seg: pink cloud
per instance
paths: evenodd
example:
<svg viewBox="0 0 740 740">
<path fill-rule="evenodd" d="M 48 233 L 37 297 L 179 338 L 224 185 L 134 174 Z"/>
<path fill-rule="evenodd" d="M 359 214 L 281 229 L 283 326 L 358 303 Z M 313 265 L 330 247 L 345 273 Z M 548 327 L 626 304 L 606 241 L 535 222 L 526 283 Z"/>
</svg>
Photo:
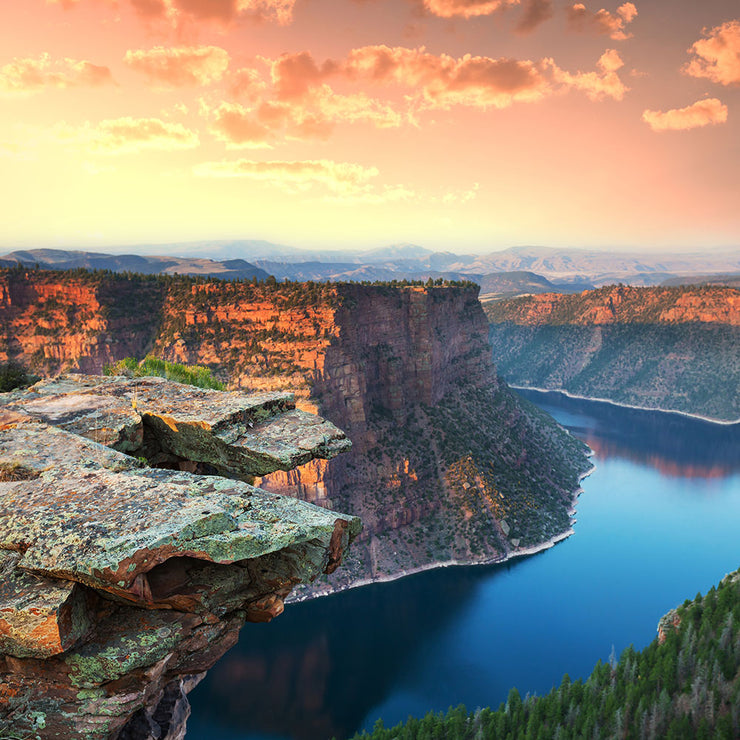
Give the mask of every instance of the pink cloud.
<svg viewBox="0 0 740 740">
<path fill-rule="evenodd" d="M 225 102 L 213 110 L 213 118 L 210 128 L 216 137 L 232 148 L 262 148 L 270 146 L 271 128 L 259 121 L 257 116 L 251 111 L 238 104 Z"/>
<path fill-rule="evenodd" d="M 580 32 L 590 32 L 603 35 L 607 35 L 614 40 L 624 40 L 632 37 L 632 34 L 627 32 L 625 28 L 638 14 L 636 6 L 631 2 L 626 2 L 617 8 L 616 15 L 602 8 L 593 14 L 583 3 L 575 3 L 566 7 L 568 22 L 571 29 Z"/>
<path fill-rule="evenodd" d="M 592 100 L 601 100 L 605 98 L 611 98 L 615 100 L 622 100 L 628 89 L 618 76 L 618 71 L 623 65 L 623 61 L 616 50 L 611 49 L 604 52 L 597 63 L 597 71 L 571 73 L 563 70 L 553 64 L 554 79 L 565 86 L 582 91 Z"/>
<path fill-rule="evenodd" d="M 49 54 L 43 54 L 38 58 L 16 59 L 0 68 L 0 91 L 11 93 L 28 94 L 51 88 L 63 89 L 77 87 L 96 87 L 114 83 L 109 67 L 96 65 L 86 61 L 78 61 L 67 58 L 53 62 Z"/>
<path fill-rule="evenodd" d="M 183 47 L 174 47 L 168 48 L 159 46 L 149 50 L 128 50 L 123 60 L 131 69 L 145 74 L 152 84 L 174 87 L 193 85 L 206 85 L 222 78 L 229 64 L 229 55 L 224 49 L 213 46 Z"/>
<path fill-rule="evenodd" d="M 167 18 L 176 22 L 183 19 L 199 21 L 213 21 L 226 24 L 244 16 L 258 20 L 286 24 L 292 21 L 293 10 L 296 0 L 130 0 L 130 4 L 140 16 L 152 20 Z M 72 7 L 83 0 L 46 0 L 49 2 L 59 4 L 66 8 Z M 115 8 L 115 2 L 110 2 Z"/>
<path fill-rule="evenodd" d="M 288 101 L 278 100 L 265 100 L 249 108 L 236 103 L 223 103 L 210 112 L 212 132 L 230 148 L 260 148 L 271 145 L 277 138 L 300 139 L 325 139 L 329 137 L 338 123 L 366 123 L 379 128 L 399 127 L 404 120 L 402 115 L 383 103 L 360 93 L 349 95 L 336 94 L 327 84 L 312 89 L 300 99 Z"/>
<path fill-rule="evenodd" d="M 703 99 L 681 109 L 673 109 L 666 111 L 657 111 L 646 109 L 642 115 L 642 119 L 655 131 L 659 132 L 671 130 L 684 130 L 725 123 L 728 117 L 728 108 L 716 98 Z"/>
<path fill-rule="evenodd" d="M 425 8 L 430 12 L 435 15 L 446 18 L 459 17 L 468 18 L 479 16 L 489 15 L 505 7 L 519 4 L 521 0 L 423 0 Z"/>
<path fill-rule="evenodd" d="M 283 55 L 271 63 L 271 75 L 278 97 L 284 100 L 297 99 L 307 93 L 310 88 L 336 72 L 338 68 L 337 64 L 331 60 L 325 61 L 320 67 L 308 51 Z"/>
<path fill-rule="evenodd" d="M 683 68 L 683 72 L 694 77 L 707 78 L 714 82 L 725 85 L 740 85 L 740 20 L 733 20 L 716 27 L 705 33 L 707 37 L 694 43 L 688 51 L 696 56 Z"/>
<path fill-rule="evenodd" d="M 401 47 L 371 46 L 352 50 L 343 66 L 344 73 L 351 78 L 358 77 L 376 82 L 393 83 L 420 89 L 427 107 L 447 108 L 452 105 L 466 105 L 485 108 L 490 107 L 504 108 L 515 101 L 540 99 L 547 91 L 547 81 L 544 75 L 544 66 L 527 60 L 523 61 L 506 58 L 497 59 L 467 55 L 457 59 L 446 54 L 434 55 L 421 48 L 412 49 Z"/>
</svg>

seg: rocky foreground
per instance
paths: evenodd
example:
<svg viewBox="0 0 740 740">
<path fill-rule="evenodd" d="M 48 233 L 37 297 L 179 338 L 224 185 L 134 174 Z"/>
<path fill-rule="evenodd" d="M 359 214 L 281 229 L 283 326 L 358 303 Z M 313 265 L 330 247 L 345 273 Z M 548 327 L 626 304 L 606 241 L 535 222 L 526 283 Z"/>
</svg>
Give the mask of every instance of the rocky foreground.
<svg viewBox="0 0 740 740">
<path fill-rule="evenodd" d="M 316 416 L 295 410 L 290 393 L 244 394 L 202 390 L 159 379 L 68 375 L 40 383 L 26 391 L 5 394 L 0 405 L 0 737 L 182 739 L 189 710 L 185 695 L 234 642 L 244 621 L 267 621 L 282 612 L 284 600 L 294 586 L 333 571 L 361 527 L 359 520 L 255 488 L 248 482 L 254 476 L 291 468 L 315 458 L 331 458 L 351 446 L 341 430 Z"/>
</svg>

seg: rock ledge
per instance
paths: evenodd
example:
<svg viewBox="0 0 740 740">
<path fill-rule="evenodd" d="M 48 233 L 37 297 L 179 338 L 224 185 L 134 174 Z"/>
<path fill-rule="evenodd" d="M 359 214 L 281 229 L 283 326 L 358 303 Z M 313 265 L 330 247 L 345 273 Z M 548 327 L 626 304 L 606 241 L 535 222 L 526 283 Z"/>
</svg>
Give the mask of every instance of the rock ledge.
<svg viewBox="0 0 740 740">
<path fill-rule="evenodd" d="M 293 468 L 314 458 L 330 458 L 351 446 L 343 432 L 321 418 L 295 410 L 292 394 L 270 393 L 255 396 L 198 389 L 157 378 L 135 379 L 66 375 L 0 399 L 0 732 L 54 738 L 181 738 L 189 711 L 185 694 L 231 645 L 244 621 L 267 621 L 282 612 L 284 599 L 294 586 L 334 570 L 361 527 L 359 520 L 253 487 L 251 477 Z"/>
</svg>

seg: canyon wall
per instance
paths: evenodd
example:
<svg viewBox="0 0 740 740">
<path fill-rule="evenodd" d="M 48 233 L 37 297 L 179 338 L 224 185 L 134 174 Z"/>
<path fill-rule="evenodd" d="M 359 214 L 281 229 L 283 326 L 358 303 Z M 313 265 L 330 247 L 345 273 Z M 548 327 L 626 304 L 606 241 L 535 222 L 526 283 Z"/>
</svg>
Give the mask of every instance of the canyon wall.
<svg viewBox="0 0 740 740">
<path fill-rule="evenodd" d="M 639 288 L 619 285 L 573 295 L 551 294 L 530 296 L 487 304 L 485 309 L 490 323 L 490 338 L 499 371 L 511 384 L 559 390 L 587 397 L 600 398 L 641 407 L 686 412 L 720 420 L 740 419 L 740 290 L 718 286 L 691 286 L 664 288 Z"/>
<path fill-rule="evenodd" d="M 54 372 L 73 366 L 99 370 L 105 362 L 149 350 L 166 360 L 209 366 L 233 387 L 251 391 L 298 388 L 298 407 L 319 412 L 347 432 L 354 445 L 351 451 L 333 461 L 318 460 L 286 473 L 277 472 L 255 481 L 263 488 L 362 517 L 364 529 L 340 573 L 329 582 L 316 582 L 305 595 L 398 575 L 444 562 L 496 562 L 539 546 L 569 530 L 571 509 L 579 475 L 588 468 L 583 446 L 556 426 L 551 419 L 511 393 L 496 375 L 487 338 L 487 324 L 473 285 L 431 287 L 345 284 L 258 284 L 171 278 L 154 278 L 6 271 L 0 280 L 10 300 L 2 305 L 7 335 L 0 352 L 32 363 L 36 372 Z M 101 304 L 116 286 L 115 309 L 98 317 L 98 326 L 88 325 L 81 345 L 78 326 L 60 316 L 47 345 L 34 334 L 31 319 L 40 309 L 32 299 L 38 283 L 50 292 L 55 282 L 67 301 L 66 315 L 78 310 L 75 291 L 63 289 L 69 280 L 87 305 Z M 116 320 L 125 327 L 119 340 Z M 14 304 L 14 294 L 25 297 Z"/>
</svg>

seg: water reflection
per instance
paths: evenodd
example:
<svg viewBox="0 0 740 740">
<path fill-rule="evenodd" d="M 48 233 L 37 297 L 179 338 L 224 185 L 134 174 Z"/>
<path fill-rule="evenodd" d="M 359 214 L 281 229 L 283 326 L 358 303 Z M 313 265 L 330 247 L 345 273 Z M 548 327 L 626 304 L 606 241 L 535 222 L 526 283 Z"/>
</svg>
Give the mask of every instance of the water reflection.
<svg viewBox="0 0 740 740">
<path fill-rule="evenodd" d="M 307 740 L 348 737 L 358 728 L 369 708 L 382 703 L 425 645 L 434 644 L 436 635 L 466 607 L 485 575 L 479 569 L 457 568 L 437 571 L 433 575 L 440 580 L 439 589 L 430 588 L 429 572 L 378 586 L 368 587 L 290 607 L 273 624 L 251 625 L 243 631 L 238 645 L 228 653 L 190 697 L 197 711 L 188 723 L 188 740 L 228 737 L 227 728 L 249 728 L 251 735 L 266 735 Z M 337 629 L 336 601 L 341 600 L 342 626 Z"/>
<path fill-rule="evenodd" d="M 740 564 L 737 524 L 740 519 L 740 426 L 720 426 L 674 415 L 639 411 L 540 394 L 526 393 L 595 450 L 598 469 L 583 482 L 585 492 L 579 501 L 576 535 L 546 553 L 499 567 L 442 569 L 289 607 L 281 617 L 268 625 L 250 625 L 242 631 L 239 644 L 221 660 L 191 696 L 193 712 L 188 724 L 188 740 L 262 740 L 267 737 L 306 740 L 344 739 L 382 716 L 387 725 L 430 710 L 443 711 L 450 705 L 498 706 L 513 685 L 523 692 L 547 692 L 567 672 L 573 677 L 586 677 L 597 659 L 607 659 L 613 644 L 618 652 L 631 643 L 640 648 L 653 638 L 658 618 L 685 598 L 707 588 Z"/>
<path fill-rule="evenodd" d="M 518 393 L 552 415 L 562 424 L 591 447 L 599 459 L 620 458 L 655 468 L 667 476 L 685 478 L 724 478 L 740 471 L 740 423 L 730 425 L 716 424 L 679 414 L 654 412 L 617 406 L 607 403 L 568 398 L 561 393 L 517 389 Z"/>
</svg>

